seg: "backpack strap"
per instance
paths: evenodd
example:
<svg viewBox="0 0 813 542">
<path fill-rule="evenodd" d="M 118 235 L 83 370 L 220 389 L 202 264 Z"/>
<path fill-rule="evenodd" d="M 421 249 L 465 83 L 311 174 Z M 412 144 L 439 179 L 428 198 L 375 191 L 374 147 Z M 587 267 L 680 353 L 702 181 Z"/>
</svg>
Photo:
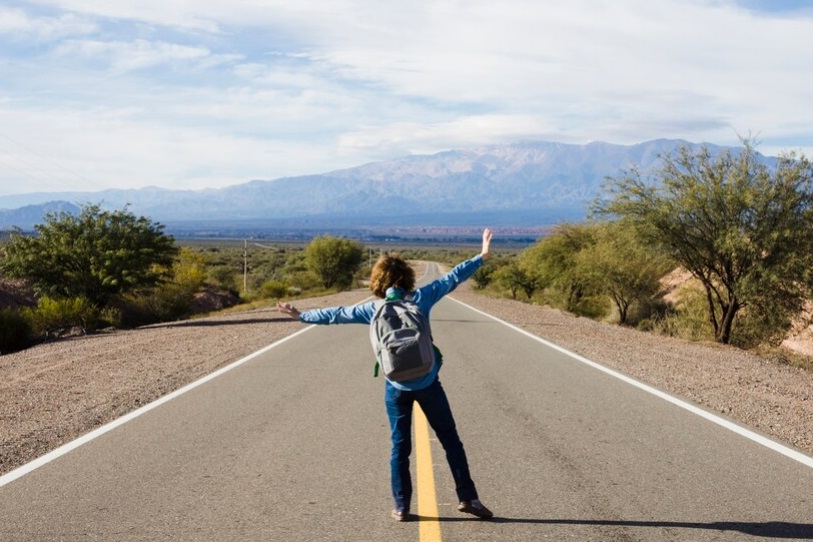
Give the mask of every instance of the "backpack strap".
<svg viewBox="0 0 813 542">
<path fill-rule="evenodd" d="M 393 292 L 387 296 L 381 304 L 376 307 L 375 313 L 377 313 L 380 308 L 389 301 L 401 298 L 397 297 L 399 294 L 398 290 Z M 376 359 L 374 367 L 374 373 L 373 375 L 375 379 L 379 376 L 380 368 L 380 362 Z"/>
</svg>

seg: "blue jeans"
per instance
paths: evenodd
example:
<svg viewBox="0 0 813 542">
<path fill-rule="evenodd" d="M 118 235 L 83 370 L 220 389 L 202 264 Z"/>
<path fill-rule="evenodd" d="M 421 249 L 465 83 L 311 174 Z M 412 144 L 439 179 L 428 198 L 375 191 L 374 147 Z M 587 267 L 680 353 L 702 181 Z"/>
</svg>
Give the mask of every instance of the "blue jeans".
<svg viewBox="0 0 813 542">
<path fill-rule="evenodd" d="M 410 474 L 410 457 L 412 446 L 411 430 L 413 405 L 417 401 L 444 449 L 455 482 L 457 495 L 460 501 L 468 501 L 478 498 L 474 483 L 471 479 L 465 450 L 457 432 L 455 422 L 445 392 L 437 378 L 431 385 L 424 389 L 413 391 L 398 390 L 387 381 L 385 387 L 385 401 L 390 424 L 392 442 L 391 465 L 391 479 L 393 498 L 397 509 L 409 511 L 412 494 L 412 482 Z"/>
</svg>

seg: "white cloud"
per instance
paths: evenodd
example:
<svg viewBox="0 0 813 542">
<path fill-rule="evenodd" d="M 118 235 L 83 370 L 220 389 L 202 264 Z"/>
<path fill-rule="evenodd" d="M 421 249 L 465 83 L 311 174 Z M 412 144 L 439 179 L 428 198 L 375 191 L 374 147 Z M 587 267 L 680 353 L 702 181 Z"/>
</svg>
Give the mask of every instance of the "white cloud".
<svg viewBox="0 0 813 542">
<path fill-rule="evenodd" d="M 67 14 L 56 17 L 45 17 L 29 16 L 23 9 L 0 6 L 0 35 L 5 35 L 17 38 L 30 38 L 36 41 L 48 41 L 68 36 L 85 35 L 96 31 L 96 25 L 82 17 L 71 14 Z"/>
<path fill-rule="evenodd" d="M 551 139 L 562 134 L 553 126 L 547 125 L 541 120 L 521 115 L 484 115 L 457 118 L 449 122 L 428 123 L 406 122 L 395 123 L 388 125 L 362 127 L 356 131 L 343 134 L 339 141 L 339 152 L 353 156 L 369 156 L 379 159 L 395 158 L 413 153 L 429 153 L 452 148 L 477 146 L 501 142 L 506 143 L 527 138 Z"/>
<path fill-rule="evenodd" d="M 72 57 L 76 59 L 107 63 L 113 72 L 119 73 L 154 67 L 164 64 L 171 65 L 184 65 L 194 67 L 211 67 L 218 64 L 231 62 L 239 59 L 238 55 L 216 55 L 206 48 L 181 45 L 164 42 L 139 39 L 131 42 L 86 40 L 69 40 L 64 42 L 54 50 L 55 57 Z"/>
<path fill-rule="evenodd" d="M 601 0 L 579 0 L 547 5 L 536 0 L 418 0 L 402 6 L 373 0 L 177 0 L 173 1 L 39 0 L 36 8 L 0 9 L 0 28 L 23 40 L 52 40 L 50 46 L 25 58 L 0 53 L 0 103 L 14 111 L 11 136 L 84 169 L 83 161 L 104 165 L 109 178 L 136 180 L 136 170 L 180 184 L 238 182 L 248 178 L 316 172 L 396 155 L 531 138 L 580 143 L 595 140 L 629 144 L 663 136 L 725 144 L 737 143 L 738 134 L 757 133 L 765 140 L 764 153 L 785 146 L 813 150 L 813 130 L 805 120 L 813 116 L 813 72 L 805 68 L 813 54 L 813 17 L 753 11 L 729 0 L 627 0 L 611 3 Z M 41 129 L 63 142 L 82 130 L 83 151 L 68 155 L 38 134 Z M 139 153 L 120 151 L 112 164 L 108 145 L 125 149 L 136 141 Z M 11 178 L 0 156 L 0 184 Z"/>
<path fill-rule="evenodd" d="M 142 112 L 129 109 L 57 110 L 25 111 L 5 108 L 0 103 L 0 125 L 25 126 L 25 130 L 17 131 L 12 139 L 0 133 L 0 174 L 5 178 L 16 177 L 20 182 L 10 186 L 3 182 L 3 193 L 31 192 L 30 183 L 36 183 L 46 191 L 83 189 L 98 190 L 111 187 L 130 188 L 155 185 L 183 189 L 226 186 L 254 179 L 268 179 L 299 173 L 303 161 L 308 160 L 319 171 L 330 166 L 312 158 L 313 145 L 284 139 L 242 137 L 211 130 L 206 127 L 168 127 L 155 119 L 141 120 Z M 330 156 L 329 149 L 325 148 L 322 154 Z"/>
</svg>

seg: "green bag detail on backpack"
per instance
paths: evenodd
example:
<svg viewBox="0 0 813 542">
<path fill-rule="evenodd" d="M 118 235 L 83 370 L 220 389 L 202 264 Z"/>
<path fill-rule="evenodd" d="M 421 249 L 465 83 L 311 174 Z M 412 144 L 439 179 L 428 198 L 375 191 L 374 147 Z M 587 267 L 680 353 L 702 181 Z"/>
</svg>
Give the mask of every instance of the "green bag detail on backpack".
<svg viewBox="0 0 813 542">
<path fill-rule="evenodd" d="M 415 379 L 430 373 L 435 363 L 435 349 L 433 345 L 428 319 L 421 313 L 417 305 L 408 299 L 403 299 L 390 295 L 376 310 L 371 321 L 370 337 L 376 360 L 375 376 L 377 376 L 379 365 L 388 381 L 401 382 Z"/>
</svg>

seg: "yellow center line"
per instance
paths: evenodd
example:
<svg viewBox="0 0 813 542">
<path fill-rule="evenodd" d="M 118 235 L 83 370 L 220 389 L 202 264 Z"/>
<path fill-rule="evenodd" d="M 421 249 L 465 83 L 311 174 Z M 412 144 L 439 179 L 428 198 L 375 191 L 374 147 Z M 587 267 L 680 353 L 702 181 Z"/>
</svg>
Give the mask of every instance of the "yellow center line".
<svg viewBox="0 0 813 542">
<path fill-rule="evenodd" d="M 414 419 L 416 459 L 417 465 L 417 499 L 419 520 L 419 542 L 441 542 L 441 536 L 436 493 L 434 480 L 433 465 L 430 445 L 429 428 L 425 415 L 416 403 Z"/>
</svg>

